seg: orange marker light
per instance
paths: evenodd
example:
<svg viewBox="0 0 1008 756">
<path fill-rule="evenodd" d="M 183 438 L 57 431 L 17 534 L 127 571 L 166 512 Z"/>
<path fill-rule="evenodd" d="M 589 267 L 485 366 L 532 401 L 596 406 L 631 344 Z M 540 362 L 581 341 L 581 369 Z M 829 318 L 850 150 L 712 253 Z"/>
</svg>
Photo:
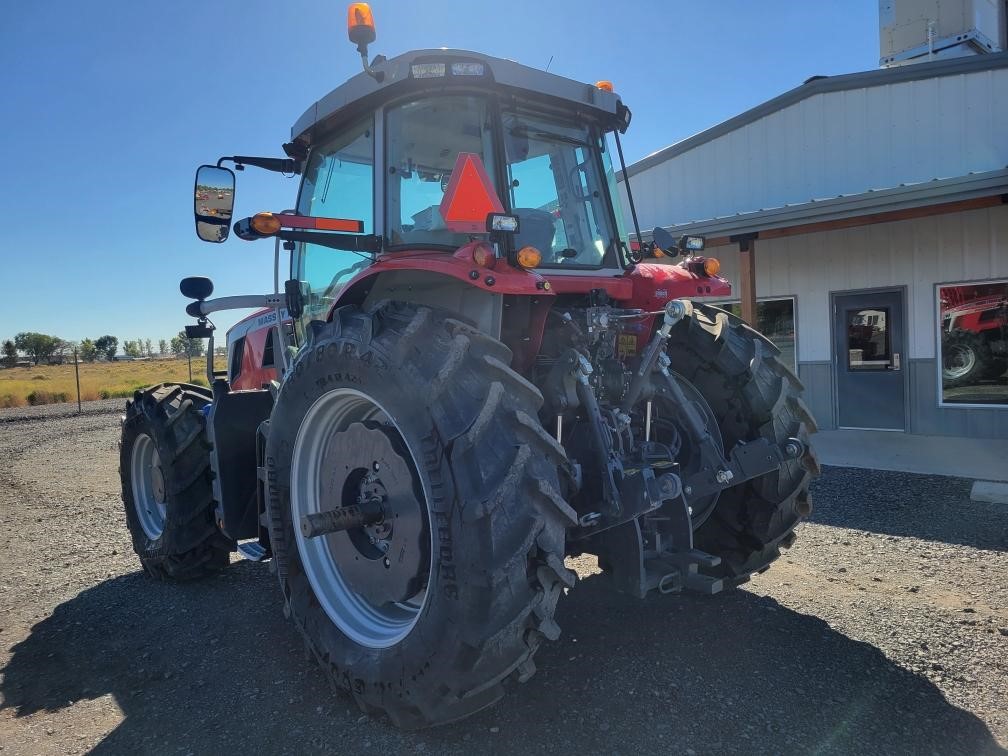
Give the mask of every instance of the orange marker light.
<svg viewBox="0 0 1008 756">
<path fill-rule="evenodd" d="M 536 268 L 541 262 L 542 255 L 539 250 L 531 246 L 525 246 L 518 251 L 516 256 L 518 264 L 524 268 Z"/>
<path fill-rule="evenodd" d="M 652 248 L 653 256 L 656 258 L 662 258 L 666 256 L 666 252 L 655 244 Z"/>
<path fill-rule="evenodd" d="M 472 254 L 474 262 L 478 265 L 489 268 L 493 268 L 496 262 L 496 258 L 493 250 L 489 245 L 483 244 L 478 244 L 473 250 Z"/>
<path fill-rule="evenodd" d="M 720 263 L 718 259 L 711 257 L 705 260 L 703 264 L 703 268 L 706 275 L 711 276 L 716 276 L 720 270 Z"/>
<path fill-rule="evenodd" d="M 367 3 L 351 3 L 348 8 L 348 35 L 351 42 L 359 46 L 365 46 L 376 40 L 376 34 L 372 12 Z"/>
<path fill-rule="evenodd" d="M 598 89 L 609 92 L 614 92 L 613 82 L 606 80 L 601 80 L 597 81 L 595 85 Z"/>
<path fill-rule="evenodd" d="M 280 231 L 281 227 L 280 219 L 268 212 L 261 212 L 253 216 L 250 222 L 251 227 L 259 234 L 267 236 L 276 234 Z"/>
</svg>

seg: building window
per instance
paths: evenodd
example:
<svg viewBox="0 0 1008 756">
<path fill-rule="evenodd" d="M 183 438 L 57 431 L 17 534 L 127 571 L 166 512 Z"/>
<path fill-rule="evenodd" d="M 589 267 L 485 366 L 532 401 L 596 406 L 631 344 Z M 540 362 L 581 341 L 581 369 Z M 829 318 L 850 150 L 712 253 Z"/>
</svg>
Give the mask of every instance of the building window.
<svg viewBox="0 0 1008 756">
<path fill-rule="evenodd" d="M 795 314 L 795 301 L 793 297 L 760 300 L 757 303 L 757 329 L 771 341 L 781 351 L 781 360 L 797 373 Z M 741 317 L 741 304 L 737 301 L 717 304 L 737 317 Z"/>
<path fill-rule="evenodd" d="M 892 358 L 890 345 L 889 308 L 867 308 L 847 310 L 845 314 L 847 325 L 847 339 L 848 369 L 854 371 L 868 371 L 889 370 L 892 366 Z"/>
<path fill-rule="evenodd" d="M 943 405 L 1008 405 L 1008 280 L 937 285 L 938 347 L 941 383 L 940 400 Z"/>
</svg>

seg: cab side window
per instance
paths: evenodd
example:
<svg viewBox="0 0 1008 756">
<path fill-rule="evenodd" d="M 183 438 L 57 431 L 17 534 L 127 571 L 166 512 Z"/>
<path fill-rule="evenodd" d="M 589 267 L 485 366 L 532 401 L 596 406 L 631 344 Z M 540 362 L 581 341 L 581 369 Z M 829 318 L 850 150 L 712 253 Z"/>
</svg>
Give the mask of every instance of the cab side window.
<svg viewBox="0 0 1008 756">
<path fill-rule="evenodd" d="M 374 136 L 373 117 L 369 116 L 334 135 L 313 148 L 306 165 L 297 210 L 300 215 L 363 221 L 363 234 L 374 233 L 373 200 Z M 300 243 L 295 272 L 297 279 L 307 284 L 304 313 L 299 322 L 299 336 L 309 320 L 324 319 L 343 285 L 356 273 L 371 262 L 371 256 L 309 244 Z"/>
<path fill-rule="evenodd" d="M 245 343 L 245 337 L 243 336 L 236 340 L 233 345 L 230 357 L 229 368 L 229 380 L 233 381 L 240 375 L 243 358 Z"/>
<path fill-rule="evenodd" d="M 270 328 L 267 335 L 264 347 L 262 362 L 262 366 L 263 368 L 275 366 L 274 349 L 274 342 L 275 328 Z"/>
</svg>

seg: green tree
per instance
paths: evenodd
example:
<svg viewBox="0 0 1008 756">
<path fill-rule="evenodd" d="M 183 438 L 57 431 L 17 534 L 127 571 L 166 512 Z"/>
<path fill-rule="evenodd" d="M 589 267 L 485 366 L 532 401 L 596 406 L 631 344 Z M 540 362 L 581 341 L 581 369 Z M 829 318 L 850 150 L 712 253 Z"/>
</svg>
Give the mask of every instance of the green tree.
<svg viewBox="0 0 1008 756">
<path fill-rule="evenodd" d="M 95 342 L 88 338 L 80 340 L 80 359 L 86 362 L 94 362 L 98 355 L 98 349 L 96 346 Z"/>
<path fill-rule="evenodd" d="M 159 345 L 159 354 L 163 356 L 167 354 L 169 349 L 168 341 L 164 339 L 160 339 L 158 343 Z"/>
<path fill-rule="evenodd" d="M 16 335 L 14 341 L 16 348 L 26 354 L 36 366 L 40 361 L 48 360 L 53 354 L 57 347 L 58 338 L 48 335 L 35 332 L 23 332 Z"/>
<path fill-rule="evenodd" d="M 145 353 L 147 357 L 151 357 L 153 355 L 152 344 L 152 340 L 148 338 L 149 339 L 145 339 L 144 344 Z"/>
<path fill-rule="evenodd" d="M 184 356 L 195 357 L 203 355 L 205 347 L 202 339 L 188 339 L 184 331 L 180 331 L 171 341 L 171 348 L 173 353 L 177 356 Z"/>
<path fill-rule="evenodd" d="M 3 342 L 3 358 L 4 364 L 8 367 L 13 367 L 16 365 L 18 356 L 18 351 L 14 341 L 10 339 L 8 339 Z"/>
<path fill-rule="evenodd" d="M 74 350 L 77 348 L 77 342 L 56 338 L 56 343 L 54 348 L 53 357 L 58 358 L 58 362 L 63 362 L 72 358 Z"/>
<path fill-rule="evenodd" d="M 123 351 L 125 355 L 135 358 L 141 356 L 140 341 L 138 340 L 125 340 L 123 344 Z"/>
<path fill-rule="evenodd" d="M 99 354 L 107 360 L 112 361 L 118 348 L 118 339 L 110 335 L 104 335 L 94 341 Z"/>
</svg>

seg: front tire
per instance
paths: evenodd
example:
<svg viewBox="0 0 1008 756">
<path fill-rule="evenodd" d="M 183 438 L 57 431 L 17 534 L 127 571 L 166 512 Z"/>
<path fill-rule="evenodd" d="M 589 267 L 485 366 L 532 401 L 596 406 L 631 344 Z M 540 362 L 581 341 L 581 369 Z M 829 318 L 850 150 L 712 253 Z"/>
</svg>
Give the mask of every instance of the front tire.
<svg viewBox="0 0 1008 756">
<path fill-rule="evenodd" d="M 161 384 L 135 392 L 133 400 L 127 402 L 120 446 L 120 472 L 127 525 L 137 554 L 145 571 L 156 579 L 181 581 L 210 575 L 227 565 L 233 544 L 220 533 L 214 521 L 209 449 L 202 409 L 213 399 L 210 391 L 194 385 Z"/>
<path fill-rule="evenodd" d="M 737 318 L 716 307 L 693 303 L 691 314 L 673 329 L 668 349 L 673 369 L 687 378 L 703 396 L 717 420 L 725 454 L 729 454 L 736 444 L 761 438 L 780 445 L 790 438 L 798 438 L 806 445 L 805 453 L 775 471 L 722 491 L 710 516 L 695 530 L 694 543 L 699 549 L 722 558 L 721 565 L 712 572 L 730 585 L 745 582 L 751 574 L 764 571 L 795 538 L 794 530 L 800 520 L 812 513 L 808 489 L 812 478 L 819 474 L 819 465 L 808 439 L 817 426 L 800 396 L 803 388 L 797 377 L 779 358 L 780 352 L 770 341 Z"/>
<path fill-rule="evenodd" d="M 559 493 L 558 466 L 566 463 L 563 452 L 536 420 L 542 394 L 509 368 L 510 352 L 504 345 L 442 312 L 395 303 L 364 311 L 352 306 L 338 309 L 331 324 L 318 325 L 281 389 L 271 418 L 267 454 L 270 529 L 286 610 L 335 684 L 349 691 L 365 713 L 385 712 L 401 728 L 414 729 L 464 718 L 501 698 L 506 678 L 528 679 L 535 670 L 532 658 L 542 639 L 559 637 L 553 614 L 564 584 L 573 585 L 574 575 L 563 566 L 564 528 L 576 518 Z M 299 529 L 299 518 L 376 496 L 383 501 L 384 519 L 375 525 L 306 539 Z"/>
</svg>

